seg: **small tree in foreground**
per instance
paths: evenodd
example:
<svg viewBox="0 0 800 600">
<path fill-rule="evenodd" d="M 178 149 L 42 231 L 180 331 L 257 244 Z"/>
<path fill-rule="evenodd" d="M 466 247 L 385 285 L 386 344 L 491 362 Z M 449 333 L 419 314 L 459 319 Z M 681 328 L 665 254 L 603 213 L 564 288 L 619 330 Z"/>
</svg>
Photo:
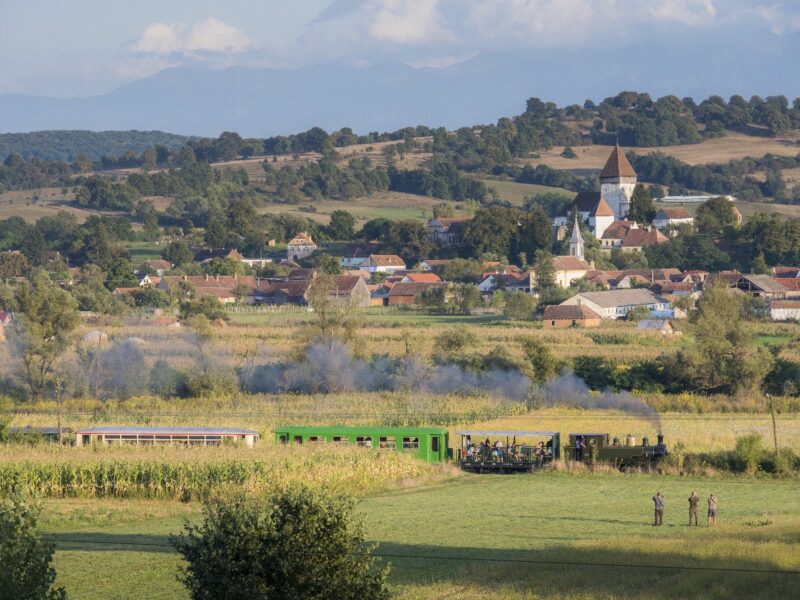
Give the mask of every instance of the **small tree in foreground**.
<svg viewBox="0 0 800 600">
<path fill-rule="evenodd" d="M 364 546 L 363 527 L 353 519 L 352 500 L 335 498 L 319 491 L 299 486 L 277 492 L 265 499 L 251 500 L 242 498 L 208 502 L 204 508 L 204 520 L 199 526 L 187 525 L 186 532 L 171 541 L 188 562 L 180 577 L 195 600 L 215 600 L 257 598 L 265 600 L 278 598 L 380 600 L 390 597 L 385 584 L 389 568 L 377 569 L 370 554 L 372 548 Z"/>
<path fill-rule="evenodd" d="M 20 496 L 15 496 L 8 500 L 0 502 L 0 597 L 18 600 L 63 600 L 68 598 L 64 588 L 52 588 L 57 574 L 51 564 L 54 551 L 54 542 L 42 540 L 36 533 L 39 510 L 38 505 L 30 503 Z"/>
</svg>

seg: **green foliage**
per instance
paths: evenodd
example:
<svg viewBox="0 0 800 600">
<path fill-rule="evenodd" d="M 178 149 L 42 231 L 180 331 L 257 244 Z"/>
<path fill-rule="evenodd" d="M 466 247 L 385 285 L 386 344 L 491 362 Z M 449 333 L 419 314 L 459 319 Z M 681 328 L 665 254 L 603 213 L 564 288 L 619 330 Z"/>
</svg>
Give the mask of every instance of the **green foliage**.
<svg viewBox="0 0 800 600">
<path fill-rule="evenodd" d="M 720 196 L 708 200 L 699 206 L 695 218 L 695 223 L 698 229 L 701 233 L 712 234 L 721 234 L 726 228 L 735 226 L 737 223 L 733 203 L 725 198 Z"/>
<path fill-rule="evenodd" d="M 535 261 L 534 270 L 536 282 L 536 289 L 540 296 L 544 297 L 556 287 L 556 273 L 553 261 L 554 257 L 548 250 L 539 250 L 535 256 Z"/>
<path fill-rule="evenodd" d="M 150 379 L 149 383 L 150 391 L 155 395 L 162 398 L 167 398 L 183 396 L 187 393 L 186 387 L 187 383 L 185 374 L 174 368 L 164 359 L 159 359 L 153 366 L 150 372 Z"/>
<path fill-rule="evenodd" d="M 54 542 L 43 540 L 36 532 L 40 509 L 38 505 L 26 500 L 19 494 L 13 494 L 9 499 L 0 501 L 0 590 L 0 598 L 19 600 L 65 600 L 67 596 L 65 589 L 53 587 L 57 574 L 51 564 L 55 548 Z"/>
<path fill-rule="evenodd" d="M 79 319 L 77 304 L 70 294 L 51 282 L 45 272 L 38 272 L 33 275 L 31 282 L 26 282 L 17 286 L 14 291 L 13 303 L 17 317 L 12 323 L 12 333 L 10 338 L 14 351 L 22 359 L 23 375 L 33 400 L 39 399 L 43 395 L 50 380 L 55 362 L 72 342 L 72 331 L 77 326 Z"/>
<path fill-rule="evenodd" d="M 740 470 L 750 473 L 754 473 L 758 468 L 758 466 L 763 457 L 764 453 L 762 435 L 755 433 L 737 437 L 734 456 L 739 466 Z"/>
<path fill-rule="evenodd" d="M 441 278 L 447 281 L 463 283 L 477 283 L 480 281 L 484 268 L 482 261 L 475 259 L 470 259 L 456 258 L 441 267 L 437 269 Z"/>
<path fill-rule="evenodd" d="M 626 334 L 613 332 L 593 332 L 587 335 L 595 344 L 602 345 L 624 345 L 632 343 L 631 336 Z"/>
<path fill-rule="evenodd" d="M 221 320 L 227 320 L 227 315 L 222 304 L 214 296 L 204 296 L 196 300 L 188 300 L 180 303 L 180 320 L 187 321 L 196 316 L 202 316 L 210 321 Z"/>
<path fill-rule="evenodd" d="M 416 221 L 403 220 L 392 222 L 389 226 L 384 240 L 386 251 L 399 255 L 409 267 L 414 264 L 429 257 L 433 249 L 433 245 L 423 224 Z"/>
<path fill-rule="evenodd" d="M 521 339 L 520 343 L 528 363 L 525 371 L 529 376 L 532 382 L 540 384 L 544 383 L 559 374 L 563 366 L 562 362 L 557 359 L 552 353 L 548 346 L 541 340 L 534 337 L 530 336 Z"/>
<path fill-rule="evenodd" d="M 649 225 L 652 221 L 657 211 L 652 197 L 648 188 L 642 184 L 637 184 L 634 189 L 630 204 L 629 219 L 644 225 Z"/>
<path fill-rule="evenodd" d="M 460 353 L 476 345 L 478 341 L 477 336 L 470 330 L 466 328 L 453 328 L 446 329 L 439 333 L 434 340 L 433 351 L 435 355 L 448 355 Z"/>
<path fill-rule="evenodd" d="M 310 487 L 289 487 L 257 501 L 240 499 L 214 501 L 205 504 L 203 523 L 197 526 L 188 525 L 184 534 L 174 538 L 172 542 L 188 563 L 182 574 L 182 580 L 195 600 L 246 598 L 293 598 L 320 599 L 330 598 L 379 600 L 390 598 L 385 582 L 389 569 L 378 569 L 366 545 L 362 525 L 353 519 L 353 501 L 333 497 Z"/>
<path fill-rule="evenodd" d="M 630 310 L 625 316 L 625 320 L 630 321 L 637 322 L 648 317 L 651 311 L 646 307 L 642 306 L 638 306 Z"/>
<path fill-rule="evenodd" d="M 162 250 L 162 257 L 169 262 L 177 266 L 192 262 L 193 258 L 193 255 L 186 240 L 181 239 L 172 242 Z"/>
<path fill-rule="evenodd" d="M 533 295 L 522 292 L 515 292 L 513 293 L 507 293 L 505 297 L 505 302 L 504 313 L 507 318 L 514 320 L 533 320 L 537 305 L 537 300 Z"/>
<path fill-rule="evenodd" d="M 352 240 L 355 236 L 355 227 L 356 221 L 354 216 L 350 213 L 344 210 L 336 210 L 331 213 L 330 222 L 327 228 L 328 235 L 334 240 Z"/>
<path fill-rule="evenodd" d="M 338 257 L 323 253 L 317 253 L 310 259 L 313 266 L 324 274 L 329 275 L 337 275 L 342 273 L 341 261 Z"/>
</svg>

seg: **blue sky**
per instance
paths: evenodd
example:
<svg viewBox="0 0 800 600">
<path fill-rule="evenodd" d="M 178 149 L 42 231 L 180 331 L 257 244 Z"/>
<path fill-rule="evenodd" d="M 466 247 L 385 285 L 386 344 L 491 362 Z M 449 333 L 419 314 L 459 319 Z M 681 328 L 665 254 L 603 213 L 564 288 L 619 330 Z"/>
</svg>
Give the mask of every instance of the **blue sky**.
<svg viewBox="0 0 800 600">
<path fill-rule="evenodd" d="M 800 36 L 800 5 L 799 1 L 689 0 L 250 0 L 165 0 L 0 0 L 0 93 L 17 92 L 61 96 L 82 96 L 103 93 L 171 66 L 196 65 L 207 67 L 254 66 L 297 67 L 333 59 L 354 64 L 395 61 L 415 66 L 443 67 L 483 53 L 498 51 L 533 53 L 542 49 L 586 52 L 630 45 L 659 47 L 691 37 L 708 39 L 707 53 L 724 53 L 731 44 L 757 54 L 768 49 L 797 47 L 778 43 L 783 39 Z M 798 61 L 798 56 L 777 56 L 778 60 Z"/>
</svg>

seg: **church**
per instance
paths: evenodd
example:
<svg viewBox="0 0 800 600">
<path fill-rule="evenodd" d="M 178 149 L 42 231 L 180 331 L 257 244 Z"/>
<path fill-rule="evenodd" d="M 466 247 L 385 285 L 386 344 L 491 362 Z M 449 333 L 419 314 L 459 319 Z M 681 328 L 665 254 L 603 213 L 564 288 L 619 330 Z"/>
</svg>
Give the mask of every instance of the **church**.
<svg viewBox="0 0 800 600">
<path fill-rule="evenodd" d="M 573 203 L 564 207 L 554 221 L 555 226 L 566 227 L 573 224 L 568 222 L 570 214 L 575 206 L 580 217 L 587 225 L 589 229 L 597 239 L 601 239 L 605 231 L 616 221 L 625 221 L 629 214 L 632 195 L 637 182 L 637 176 L 633 168 L 620 147 L 616 145 L 599 175 L 601 187 L 600 192 L 582 192 L 578 193 Z"/>
</svg>

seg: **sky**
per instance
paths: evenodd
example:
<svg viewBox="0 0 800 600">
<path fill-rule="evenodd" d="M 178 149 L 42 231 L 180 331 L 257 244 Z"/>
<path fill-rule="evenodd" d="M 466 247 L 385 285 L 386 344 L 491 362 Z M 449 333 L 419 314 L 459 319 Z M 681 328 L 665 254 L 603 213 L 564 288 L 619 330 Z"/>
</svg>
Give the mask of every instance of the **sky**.
<svg viewBox="0 0 800 600">
<path fill-rule="evenodd" d="M 69 0 L 0 0 L 0 93 L 16 92 L 49 96 L 78 97 L 101 94 L 169 67 L 194 66 L 213 68 L 265 66 L 295 68 L 333 60 L 360 66 L 389 61 L 417 67 L 445 67 L 491 51 L 534 53 L 543 49 L 587 52 L 635 45 L 642 52 L 651 44 L 660 53 L 665 45 L 700 36 L 708 39 L 707 52 L 724 53 L 730 45 L 757 54 L 778 46 L 781 38 L 800 35 L 800 1 L 692 0 L 257 0 Z M 798 62 L 797 55 L 778 58 Z"/>
</svg>

